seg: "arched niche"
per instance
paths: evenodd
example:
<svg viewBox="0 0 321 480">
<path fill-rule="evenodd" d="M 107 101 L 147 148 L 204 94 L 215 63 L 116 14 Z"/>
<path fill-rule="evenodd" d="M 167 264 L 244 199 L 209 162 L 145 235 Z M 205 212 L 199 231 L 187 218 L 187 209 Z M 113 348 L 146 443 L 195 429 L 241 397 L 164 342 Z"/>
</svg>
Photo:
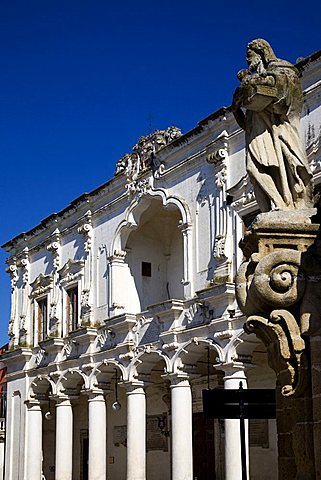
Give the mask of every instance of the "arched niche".
<svg viewBox="0 0 321 480">
<path fill-rule="evenodd" d="M 190 216 L 188 210 L 181 201 L 172 197 L 168 197 L 162 192 L 152 193 L 132 203 L 127 212 L 126 217 L 117 230 L 112 247 L 112 254 L 110 258 L 111 308 L 116 315 L 125 312 L 136 313 L 146 310 L 149 305 L 153 305 L 173 298 L 182 299 L 191 296 L 192 286 L 192 242 Z"/>
</svg>

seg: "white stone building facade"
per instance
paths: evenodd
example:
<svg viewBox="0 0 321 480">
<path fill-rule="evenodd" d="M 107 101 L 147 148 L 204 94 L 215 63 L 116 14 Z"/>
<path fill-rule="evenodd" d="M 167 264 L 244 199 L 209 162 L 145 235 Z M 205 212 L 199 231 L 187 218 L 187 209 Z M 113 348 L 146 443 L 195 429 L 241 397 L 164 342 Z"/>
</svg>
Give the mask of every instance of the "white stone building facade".
<svg viewBox="0 0 321 480">
<path fill-rule="evenodd" d="M 241 480 L 241 467 L 238 420 L 208 420 L 202 411 L 202 390 L 209 388 L 238 388 L 240 381 L 244 388 L 275 388 L 275 374 L 268 366 L 265 348 L 255 336 L 244 334 L 244 320 L 235 301 L 234 276 L 243 257 L 238 244 L 258 209 L 245 170 L 244 138 L 229 109 L 223 108 L 203 120 L 190 132 L 183 134 L 174 126 L 141 138 L 131 153 L 118 160 L 115 176 L 96 190 L 77 199 L 59 213 L 50 216 L 29 232 L 20 235 L 4 245 L 10 256 L 7 269 L 11 277 L 12 305 L 9 328 L 10 351 L 2 357 L 7 367 L 8 395 L 5 480 L 210 480 Z M 321 168 L 321 52 L 300 62 L 305 99 L 302 123 L 309 160 L 314 172 L 316 188 L 320 184 Z M 248 461 L 251 480 L 277 478 L 277 442 L 276 421 L 252 422 L 248 443 Z"/>
</svg>

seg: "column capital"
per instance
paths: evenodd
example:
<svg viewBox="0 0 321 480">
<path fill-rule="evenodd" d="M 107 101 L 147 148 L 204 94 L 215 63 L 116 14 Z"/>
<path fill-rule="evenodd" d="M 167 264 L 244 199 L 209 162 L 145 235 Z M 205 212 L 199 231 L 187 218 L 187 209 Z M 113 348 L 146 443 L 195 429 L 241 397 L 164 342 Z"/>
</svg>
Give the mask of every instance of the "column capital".
<svg viewBox="0 0 321 480">
<path fill-rule="evenodd" d="M 135 393 L 145 393 L 144 391 L 145 383 L 142 381 L 135 379 L 133 380 L 128 380 L 120 382 L 119 383 L 120 386 L 126 389 L 126 393 L 128 394 L 133 393 L 137 392 Z"/>
<path fill-rule="evenodd" d="M 27 400 L 24 402 L 28 409 L 29 410 L 34 409 L 32 410 L 37 410 L 41 409 L 41 404 L 39 400 L 35 399 L 29 399 L 31 400 Z"/>
<path fill-rule="evenodd" d="M 169 380 L 171 385 L 171 387 L 178 386 L 190 386 L 189 379 L 189 375 L 185 372 L 171 372 L 173 373 L 169 373 L 162 375 L 162 378 L 164 378 L 164 380 Z"/>
<path fill-rule="evenodd" d="M 71 400 L 74 399 L 79 398 L 77 397 L 73 398 L 73 397 L 65 395 L 57 395 L 52 397 L 53 399 L 56 403 L 56 407 L 59 406 L 71 406 Z"/>
<path fill-rule="evenodd" d="M 93 401 L 105 401 L 105 397 L 112 391 L 109 389 L 108 390 L 106 389 L 94 388 L 90 390 L 86 390 L 84 393 L 86 394 L 88 398 L 88 402 Z"/>
<path fill-rule="evenodd" d="M 241 374 L 239 375 L 245 375 L 245 364 L 239 361 L 232 361 L 230 362 L 222 363 L 216 366 L 225 373 L 225 377 L 226 376 Z"/>
</svg>

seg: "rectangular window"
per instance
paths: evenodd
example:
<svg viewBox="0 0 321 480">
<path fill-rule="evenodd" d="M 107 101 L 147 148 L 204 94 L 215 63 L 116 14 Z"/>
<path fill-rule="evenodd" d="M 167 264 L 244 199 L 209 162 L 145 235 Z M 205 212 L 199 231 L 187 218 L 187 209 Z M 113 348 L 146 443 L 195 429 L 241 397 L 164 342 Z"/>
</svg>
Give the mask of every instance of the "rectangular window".
<svg viewBox="0 0 321 480">
<path fill-rule="evenodd" d="M 141 273 L 142 271 L 142 276 L 150 277 L 152 276 L 151 271 L 151 263 L 149 262 L 142 262 L 142 266 Z"/>
<path fill-rule="evenodd" d="M 42 341 L 46 339 L 47 337 L 48 314 L 48 310 L 47 297 L 40 300 L 37 300 L 38 322 L 38 341 Z"/>
<path fill-rule="evenodd" d="M 75 288 L 68 289 L 67 292 L 67 334 L 71 331 L 76 330 L 78 326 L 78 287 L 73 287 Z"/>
</svg>

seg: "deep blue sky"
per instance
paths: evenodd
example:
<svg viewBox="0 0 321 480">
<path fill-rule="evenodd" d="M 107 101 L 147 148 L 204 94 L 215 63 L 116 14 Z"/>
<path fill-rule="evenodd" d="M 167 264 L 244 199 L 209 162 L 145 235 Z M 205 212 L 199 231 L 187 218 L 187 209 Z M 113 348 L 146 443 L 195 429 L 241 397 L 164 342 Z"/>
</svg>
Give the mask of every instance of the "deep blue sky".
<svg viewBox="0 0 321 480">
<path fill-rule="evenodd" d="M 196 126 L 197 122 L 223 105 L 229 105 L 237 81 L 235 75 L 240 68 L 245 67 L 245 51 L 247 42 L 258 37 L 266 38 L 273 46 L 277 55 L 293 62 L 321 48 L 320 2 L 309 3 L 308 8 L 301 2 L 285 1 L 247 2 L 205 0 L 198 2 L 189 0 L 131 1 L 113 2 L 106 0 L 0 0 L 0 155 L 2 166 L 0 183 L 1 195 L 1 217 L 0 244 L 36 225 L 46 216 L 61 209 L 77 196 L 98 186 L 112 176 L 117 159 L 129 151 L 140 135 L 175 124 L 185 132 Z M 2 252 L 0 258 L 0 345 L 6 341 L 10 299 L 9 276 L 4 273 L 6 253 Z"/>
</svg>

